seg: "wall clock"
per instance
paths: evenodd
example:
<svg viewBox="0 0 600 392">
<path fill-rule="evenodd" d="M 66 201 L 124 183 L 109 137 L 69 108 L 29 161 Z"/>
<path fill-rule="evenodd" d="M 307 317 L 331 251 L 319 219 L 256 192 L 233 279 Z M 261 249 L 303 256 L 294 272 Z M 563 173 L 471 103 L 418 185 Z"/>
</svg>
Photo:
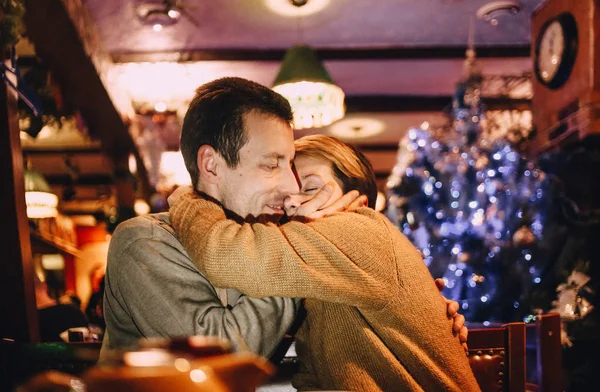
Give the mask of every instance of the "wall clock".
<svg viewBox="0 0 600 392">
<path fill-rule="evenodd" d="M 534 72 L 539 82 L 551 89 L 558 89 L 569 79 L 577 56 L 578 44 L 578 37 L 577 24 L 573 15 L 569 13 L 563 13 L 545 22 L 535 43 Z"/>
</svg>

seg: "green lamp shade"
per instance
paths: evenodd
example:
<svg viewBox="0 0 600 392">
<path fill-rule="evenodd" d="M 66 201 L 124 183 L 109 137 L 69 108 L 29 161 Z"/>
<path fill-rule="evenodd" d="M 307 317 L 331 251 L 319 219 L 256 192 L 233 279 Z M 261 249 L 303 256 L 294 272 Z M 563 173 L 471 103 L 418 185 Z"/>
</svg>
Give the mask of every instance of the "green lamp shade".
<svg viewBox="0 0 600 392">
<path fill-rule="evenodd" d="M 30 169 L 24 169 L 25 188 L 25 192 L 46 192 L 50 193 L 51 192 L 49 184 L 46 181 L 42 174 L 34 170 Z"/>
<path fill-rule="evenodd" d="M 305 81 L 320 82 L 334 84 L 333 80 L 323 65 L 319 60 L 315 52 L 309 46 L 296 46 L 287 50 L 283 60 L 281 68 L 273 84 L 275 86 L 290 83 Z"/>
<path fill-rule="evenodd" d="M 322 127 L 330 124 L 342 118 L 345 114 L 344 97 L 344 91 L 334 84 L 329 74 L 312 49 L 306 46 L 295 46 L 287 51 L 280 70 L 275 80 L 273 89 L 289 101 L 294 113 L 294 124 L 296 129 Z"/>
</svg>

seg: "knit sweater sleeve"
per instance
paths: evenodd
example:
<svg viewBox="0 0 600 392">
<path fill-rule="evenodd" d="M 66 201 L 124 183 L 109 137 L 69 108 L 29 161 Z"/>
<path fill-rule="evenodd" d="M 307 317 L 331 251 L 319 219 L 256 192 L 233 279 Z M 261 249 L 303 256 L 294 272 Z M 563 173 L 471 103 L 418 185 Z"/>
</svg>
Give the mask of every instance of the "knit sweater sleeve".
<svg viewBox="0 0 600 392">
<path fill-rule="evenodd" d="M 385 306 L 389 297 L 390 280 L 395 278 L 392 251 L 383 246 L 387 242 L 378 240 L 377 235 L 383 234 L 382 223 L 367 212 L 363 214 L 351 213 L 340 213 L 308 224 L 293 222 L 280 226 L 271 223 L 241 224 L 227 219 L 222 208 L 216 204 L 190 193 L 180 197 L 170 209 L 170 219 L 180 241 L 194 262 L 216 286 L 235 288 L 253 297 L 275 296 L 290 297 L 303 297 L 361 307 L 378 308 Z M 389 263 L 381 262 L 388 257 Z"/>
</svg>

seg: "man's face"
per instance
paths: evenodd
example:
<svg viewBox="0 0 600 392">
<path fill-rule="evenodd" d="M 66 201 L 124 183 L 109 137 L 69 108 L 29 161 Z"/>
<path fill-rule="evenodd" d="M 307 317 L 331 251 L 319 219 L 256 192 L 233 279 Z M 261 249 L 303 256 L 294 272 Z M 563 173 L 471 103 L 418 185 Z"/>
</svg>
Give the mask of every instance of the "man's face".
<svg viewBox="0 0 600 392">
<path fill-rule="evenodd" d="M 291 164 L 294 157 L 294 143 L 293 132 L 290 126 L 276 117 L 256 112 L 250 112 L 244 116 L 244 126 L 248 141 L 240 150 L 239 155 L 240 159 L 238 165 L 234 168 L 224 167 L 219 173 L 220 180 L 218 186 L 220 201 L 224 206 L 244 219 L 250 216 L 257 217 L 262 214 L 273 215 L 284 215 L 283 205 L 286 197 L 299 192 L 297 181 L 292 169 Z"/>
</svg>

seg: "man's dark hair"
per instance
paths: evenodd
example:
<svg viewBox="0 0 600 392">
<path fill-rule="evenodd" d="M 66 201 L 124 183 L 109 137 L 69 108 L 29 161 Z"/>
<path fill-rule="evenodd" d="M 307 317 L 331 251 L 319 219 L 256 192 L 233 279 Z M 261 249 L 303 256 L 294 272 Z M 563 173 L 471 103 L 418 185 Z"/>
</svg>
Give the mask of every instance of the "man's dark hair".
<svg viewBox="0 0 600 392">
<path fill-rule="evenodd" d="M 293 116 L 289 102 L 283 97 L 269 88 L 257 83 L 242 78 L 232 77 L 227 77 L 212 81 L 203 85 L 198 88 L 185 116 L 183 123 L 180 143 L 182 155 L 187 169 L 191 177 L 194 189 L 196 189 L 199 178 L 199 170 L 197 164 L 197 151 L 203 145 L 209 145 L 222 156 L 231 169 L 239 163 L 239 151 L 246 144 L 248 140 L 244 130 L 244 116 L 253 111 L 273 116 L 287 123 L 292 124 Z"/>
</svg>

